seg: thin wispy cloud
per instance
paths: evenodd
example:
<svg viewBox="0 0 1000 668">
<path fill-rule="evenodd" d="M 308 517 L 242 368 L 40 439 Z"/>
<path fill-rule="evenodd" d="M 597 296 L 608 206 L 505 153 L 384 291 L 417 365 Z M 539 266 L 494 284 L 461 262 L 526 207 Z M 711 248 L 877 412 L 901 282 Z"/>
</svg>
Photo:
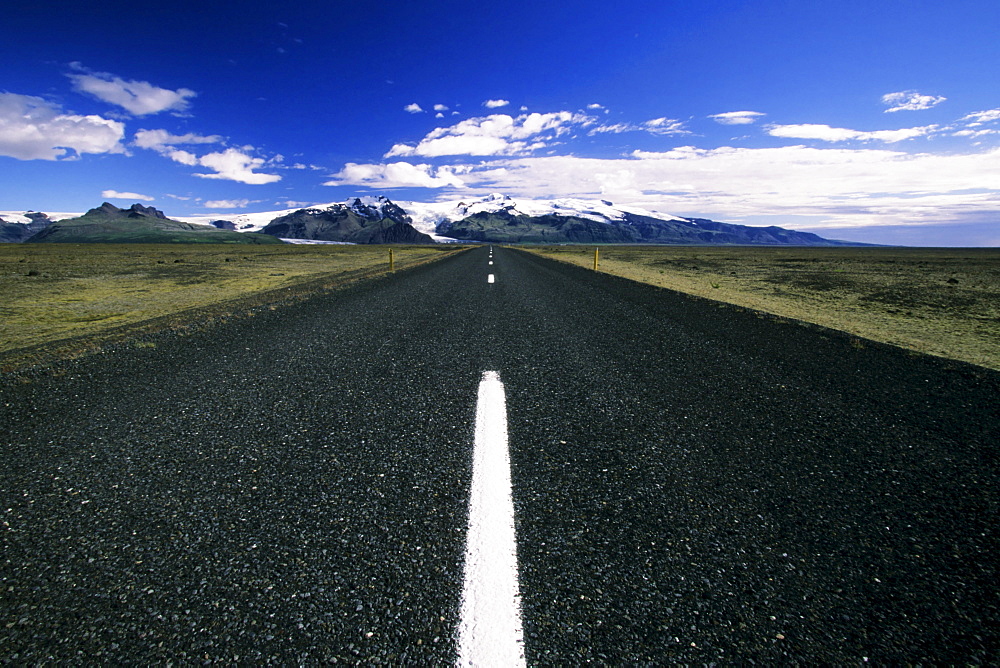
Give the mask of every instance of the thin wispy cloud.
<svg viewBox="0 0 1000 668">
<path fill-rule="evenodd" d="M 1000 120 L 1000 109 L 993 109 L 989 110 L 974 112 L 962 117 L 961 121 L 969 121 L 969 126 L 977 126 L 982 124 Z"/>
<path fill-rule="evenodd" d="M 891 143 L 928 135 L 937 130 L 939 126 L 933 125 L 892 130 L 870 131 L 860 131 L 844 128 L 838 128 L 823 124 L 795 124 L 791 125 L 772 125 L 766 129 L 770 136 L 801 139 L 815 139 L 830 142 L 837 142 L 853 140 L 862 141 L 879 141 Z"/>
<path fill-rule="evenodd" d="M 71 67 L 78 72 L 65 75 L 73 82 L 74 89 L 110 104 L 117 105 L 137 117 L 169 111 L 179 113 L 185 112 L 190 104 L 190 99 L 196 96 L 196 92 L 186 88 L 172 90 L 160 87 L 144 81 L 127 80 L 110 73 L 90 71 L 79 63 L 72 63 Z"/>
<path fill-rule="evenodd" d="M 686 128 L 685 123 L 676 119 L 662 117 L 639 123 L 622 123 L 601 125 L 591 128 L 588 132 L 589 136 L 604 134 L 619 134 L 627 132 L 646 132 L 656 135 L 678 135 L 691 134 Z"/>
<path fill-rule="evenodd" d="M 187 133 L 183 135 L 174 135 L 163 129 L 155 129 L 151 130 L 141 129 L 134 134 L 134 144 L 141 148 L 158 150 L 167 147 L 186 144 L 208 144 L 221 143 L 224 139 L 218 135 L 205 136 L 194 133 Z"/>
<path fill-rule="evenodd" d="M 247 199 L 230 199 L 228 200 L 211 200 L 203 202 L 204 207 L 212 209 L 241 209 L 246 207 L 254 201 Z"/>
<path fill-rule="evenodd" d="M 766 114 L 754 111 L 735 111 L 733 112 L 727 112 L 710 115 L 709 117 L 718 123 L 724 125 L 747 125 L 755 123 L 761 117 Z"/>
<path fill-rule="evenodd" d="M 1000 134 L 1000 130 L 992 129 L 982 129 L 980 130 L 968 129 L 960 130 L 956 131 L 951 135 L 957 137 L 978 138 L 986 136 Z"/>
<path fill-rule="evenodd" d="M 665 135 L 686 134 L 689 132 L 685 128 L 683 122 L 675 119 L 671 119 L 664 117 L 647 120 L 643 125 L 647 132 L 659 135 Z"/>
</svg>

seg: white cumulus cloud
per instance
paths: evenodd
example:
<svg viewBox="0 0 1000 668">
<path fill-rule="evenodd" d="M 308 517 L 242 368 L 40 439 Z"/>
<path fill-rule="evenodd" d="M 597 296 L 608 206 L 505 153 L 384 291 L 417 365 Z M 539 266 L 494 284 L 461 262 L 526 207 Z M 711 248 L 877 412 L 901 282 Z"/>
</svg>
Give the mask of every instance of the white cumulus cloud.
<svg viewBox="0 0 1000 668">
<path fill-rule="evenodd" d="M 348 185 L 385 188 L 418 187 L 438 188 L 448 186 L 459 188 L 464 187 L 464 183 L 455 173 L 454 168 L 444 167 L 435 168 L 427 164 L 415 165 L 404 161 L 385 164 L 365 164 L 347 163 L 341 171 L 333 175 L 333 179 L 322 184 L 331 186 Z"/>
<path fill-rule="evenodd" d="M 725 125 L 745 125 L 752 124 L 760 117 L 766 114 L 754 111 L 735 111 L 733 112 L 727 112 L 710 115 L 709 117 L 719 123 Z"/>
<path fill-rule="evenodd" d="M 885 94 L 882 97 L 882 102 L 889 107 L 884 111 L 887 113 L 905 110 L 909 111 L 929 109 L 947 100 L 947 98 L 940 96 L 924 95 L 911 90 Z"/>
<path fill-rule="evenodd" d="M 253 170 L 264 166 L 265 160 L 261 158 L 254 158 L 234 148 L 230 148 L 225 151 L 210 153 L 197 159 L 198 165 L 214 170 L 212 174 L 195 173 L 194 175 L 201 178 L 231 180 L 244 183 L 258 185 L 272 183 L 282 179 L 279 175 L 259 173 Z"/>
<path fill-rule="evenodd" d="M 483 102 L 483 106 L 490 109 L 499 108 L 509 105 L 511 103 L 507 100 L 501 99 L 490 99 Z"/>
<path fill-rule="evenodd" d="M 193 167 L 207 167 L 215 173 L 194 173 L 198 178 L 231 180 L 244 183 L 258 185 L 272 183 L 281 180 L 279 175 L 261 173 L 254 170 L 283 162 L 283 158 L 280 154 L 273 157 L 270 161 L 250 156 L 247 152 L 255 150 L 253 146 L 244 146 L 239 149 L 233 148 L 213 152 L 200 156 L 188 150 L 177 148 L 177 145 L 198 145 L 222 143 L 223 137 L 216 135 L 201 135 L 194 133 L 174 135 L 163 129 L 149 130 L 143 129 L 136 132 L 134 145 L 155 151 L 177 163 Z"/>
<path fill-rule="evenodd" d="M 395 144 L 384 157 L 409 156 L 437 157 L 455 155 L 520 155 L 548 146 L 552 140 L 569 132 L 575 127 L 591 124 L 594 120 L 589 116 L 562 111 L 548 114 L 532 113 L 514 117 L 502 114 L 467 119 L 452 126 L 436 129 L 426 135 L 417 145 Z"/>
<path fill-rule="evenodd" d="M 83 153 L 99 154 L 106 153 L 125 154 L 126 150 L 120 141 L 124 138 L 124 124 L 95 115 L 78 115 L 65 113 L 58 107 L 38 97 L 8 93 L 0 93 L 0 154 L 22 160 L 49 160 L 72 159 Z"/>
<path fill-rule="evenodd" d="M 164 155 L 176 162 L 189 166 L 194 166 L 198 165 L 198 156 L 190 152 L 180 149 L 175 149 L 173 150 L 168 150 L 163 152 Z"/>
<path fill-rule="evenodd" d="M 102 197 L 108 199 L 121 199 L 147 201 L 154 201 L 155 198 L 145 195 L 132 192 L 121 192 L 114 190 L 104 190 L 102 193 Z"/>
<path fill-rule="evenodd" d="M 73 68 L 82 72 L 66 75 L 71 79 L 76 90 L 90 95 L 105 102 L 119 106 L 135 116 L 142 116 L 166 111 L 183 112 L 187 110 L 190 98 L 196 96 L 195 91 L 184 88 L 173 90 L 162 88 L 145 81 L 126 80 L 113 74 L 100 72 L 91 72 L 77 63 L 72 63 Z"/>
<path fill-rule="evenodd" d="M 410 104 L 405 106 L 404 110 L 412 114 L 421 113 L 424 111 L 419 104 L 415 103 Z"/>
<path fill-rule="evenodd" d="M 436 112 L 441 112 L 450 110 L 449 109 L 449 107 L 443 104 L 435 104 L 433 108 Z"/>
</svg>

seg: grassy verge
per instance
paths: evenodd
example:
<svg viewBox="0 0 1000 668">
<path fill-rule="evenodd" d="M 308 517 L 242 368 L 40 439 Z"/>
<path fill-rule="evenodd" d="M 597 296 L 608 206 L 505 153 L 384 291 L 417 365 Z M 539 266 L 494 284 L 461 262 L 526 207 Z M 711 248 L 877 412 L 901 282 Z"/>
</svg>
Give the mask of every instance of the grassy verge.
<svg viewBox="0 0 1000 668">
<path fill-rule="evenodd" d="M 8 369 L 73 354 L 139 332 L 176 326 L 190 321 L 225 315 L 388 272 L 389 247 L 381 246 L 314 245 L 224 246 L 218 245 L 4 244 L 0 246 L 0 367 Z M 394 246 L 395 269 L 400 270 L 437 259 L 464 248 L 451 246 Z"/>
<path fill-rule="evenodd" d="M 860 337 L 1000 370 L 1000 249 L 717 247 L 611 247 L 600 248 L 599 271 L 694 295 L 837 329 Z M 530 251 L 552 258 L 593 268 L 594 247 L 536 247 Z"/>
</svg>

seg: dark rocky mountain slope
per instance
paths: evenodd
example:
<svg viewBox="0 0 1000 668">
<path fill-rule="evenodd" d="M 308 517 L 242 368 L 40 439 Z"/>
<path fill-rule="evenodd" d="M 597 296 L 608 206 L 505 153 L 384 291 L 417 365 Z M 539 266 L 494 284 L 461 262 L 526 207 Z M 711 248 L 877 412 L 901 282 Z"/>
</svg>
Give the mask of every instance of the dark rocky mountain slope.
<svg viewBox="0 0 1000 668">
<path fill-rule="evenodd" d="M 261 233 L 282 238 L 346 242 L 360 244 L 382 244 L 386 243 L 417 244 L 434 243 L 431 237 L 416 230 L 409 215 L 403 209 L 386 199 L 380 197 L 377 203 L 365 203 L 359 198 L 348 204 L 334 204 L 324 209 L 301 209 L 272 220 Z"/>
<path fill-rule="evenodd" d="M 815 234 L 774 227 L 754 227 L 724 223 L 698 218 L 665 220 L 626 212 L 621 219 L 604 222 L 573 216 L 550 214 L 535 216 L 524 215 L 509 208 L 497 211 L 476 213 L 456 222 L 446 222 L 438 227 L 437 233 L 458 239 L 500 243 L 556 243 L 687 244 L 839 246 L 858 245 L 822 238 Z"/>
<path fill-rule="evenodd" d="M 46 228 L 54 222 L 46 214 L 33 211 L 28 211 L 23 215 L 31 220 L 29 223 L 10 222 L 0 219 L 0 243 L 13 243 L 22 242 Z"/>
</svg>

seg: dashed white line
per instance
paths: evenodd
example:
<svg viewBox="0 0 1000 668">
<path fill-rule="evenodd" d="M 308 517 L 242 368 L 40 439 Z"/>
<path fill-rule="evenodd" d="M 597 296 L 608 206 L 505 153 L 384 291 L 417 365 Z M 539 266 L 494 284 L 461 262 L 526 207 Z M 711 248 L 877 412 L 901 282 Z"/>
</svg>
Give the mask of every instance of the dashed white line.
<svg viewBox="0 0 1000 668">
<path fill-rule="evenodd" d="M 518 579 L 514 517 L 511 489 L 504 385 L 495 371 L 485 371 L 479 386 L 476 419 L 473 475 L 469 506 L 469 520 L 465 558 L 465 572 L 459 635 L 459 666 L 525 666 Z"/>
<path fill-rule="evenodd" d="M 489 274 L 487 279 L 488 283 L 495 283 L 495 278 L 494 274 Z"/>
</svg>

